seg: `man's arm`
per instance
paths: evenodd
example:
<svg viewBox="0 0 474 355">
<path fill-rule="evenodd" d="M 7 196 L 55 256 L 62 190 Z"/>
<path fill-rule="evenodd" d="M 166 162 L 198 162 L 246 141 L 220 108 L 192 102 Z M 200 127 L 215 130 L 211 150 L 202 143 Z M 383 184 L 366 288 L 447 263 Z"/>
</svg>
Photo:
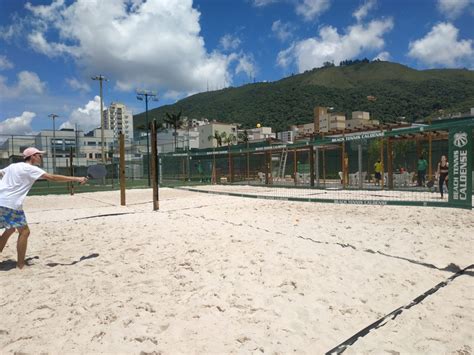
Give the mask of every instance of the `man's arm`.
<svg viewBox="0 0 474 355">
<path fill-rule="evenodd" d="M 77 177 L 60 175 L 44 173 L 40 178 L 43 178 L 49 181 L 62 182 L 78 182 L 81 184 L 83 184 L 87 182 L 87 178 L 85 177 Z"/>
</svg>

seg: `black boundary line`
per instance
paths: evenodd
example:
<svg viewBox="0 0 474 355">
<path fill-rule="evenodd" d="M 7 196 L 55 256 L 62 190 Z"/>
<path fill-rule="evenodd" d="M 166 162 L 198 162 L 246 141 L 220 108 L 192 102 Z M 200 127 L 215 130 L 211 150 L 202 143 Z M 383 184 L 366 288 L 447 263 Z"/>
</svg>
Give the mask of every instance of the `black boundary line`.
<svg viewBox="0 0 474 355">
<path fill-rule="evenodd" d="M 82 217 L 80 217 L 72 219 L 74 221 L 88 219 L 104 217 L 116 216 L 123 215 L 135 214 L 138 212 L 121 212 L 119 213 L 113 213 L 97 215 Z"/>
<path fill-rule="evenodd" d="M 474 264 L 472 264 L 457 272 L 453 275 L 444 281 L 439 283 L 430 289 L 426 291 L 412 300 L 409 304 L 402 306 L 396 309 L 391 312 L 358 332 L 340 344 L 325 353 L 326 355 L 335 354 L 342 354 L 348 347 L 352 345 L 360 338 L 365 336 L 371 332 L 372 330 L 377 329 L 385 325 L 389 320 L 386 319 L 391 318 L 392 321 L 398 316 L 405 310 L 407 310 L 423 301 L 427 297 L 435 293 L 440 289 L 450 284 L 453 280 L 462 275 L 465 274 L 468 269 L 474 268 Z"/>
<path fill-rule="evenodd" d="M 88 219 L 106 217 L 110 217 L 124 215 L 141 213 L 142 212 L 138 212 L 134 211 L 135 212 L 129 212 L 111 213 L 107 214 L 95 215 L 70 219 L 63 220 L 57 221 L 49 221 L 45 223 L 60 223 L 64 222 L 81 220 Z M 32 223 L 27 223 L 30 225 L 43 224 L 46 222 L 34 222 Z"/>
</svg>

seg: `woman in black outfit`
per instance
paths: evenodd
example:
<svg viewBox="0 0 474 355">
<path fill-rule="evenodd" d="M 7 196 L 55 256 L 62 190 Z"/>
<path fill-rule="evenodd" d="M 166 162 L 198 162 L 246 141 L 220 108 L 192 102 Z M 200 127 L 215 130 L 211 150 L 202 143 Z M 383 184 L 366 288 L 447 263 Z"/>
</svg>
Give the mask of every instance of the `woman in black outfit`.
<svg viewBox="0 0 474 355">
<path fill-rule="evenodd" d="M 440 162 L 438 164 L 437 172 L 439 183 L 439 189 L 441 196 L 442 199 L 443 197 L 443 187 L 444 183 L 446 183 L 446 187 L 448 190 L 448 174 L 449 170 L 448 166 L 449 166 L 447 159 L 445 155 L 442 155 L 441 158 Z"/>
</svg>

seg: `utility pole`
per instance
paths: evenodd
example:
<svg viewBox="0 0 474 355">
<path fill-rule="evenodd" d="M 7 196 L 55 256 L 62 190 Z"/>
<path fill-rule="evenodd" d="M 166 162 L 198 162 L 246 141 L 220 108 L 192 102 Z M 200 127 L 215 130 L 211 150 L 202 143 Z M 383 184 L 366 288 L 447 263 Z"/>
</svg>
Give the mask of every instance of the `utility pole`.
<svg viewBox="0 0 474 355">
<path fill-rule="evenodd" d="M 53 138 L 52 142 L 53 148 L 53 170 L 53 174 L 56 174 L 56 149 L 55 130 L 55 119 L 60 116 L 56 115 L 58 114 L 51 113 L 53 114 L 48 115 L 48 117 L 52 118 L 53 124 Z"/>
<path fill-rule="evenodd" d="M 146 90 L 142 89 L 143 90 L 137 90 L 136 93 L 136 98 L 141 101 L 145 101 L 145 105 L 146 111 L 145 110 L 146 132 L 146 137 L 147 147 L 146 154 L 147 152 L 148 172 L 148 185 L 151 186 L 150 167 L 150 162 L 149 135 L 149 131 L 148 108 L 148 101 L 158 101 L 157 94 L 155 91 Z"/>
<path fill-rule="evenodd" d="M 103 81 L 108 81 L 108 79 L 104 76 L 100 74 L 95 76 L 91 77 L 92 80 L 98 80 L 100 83 L 100 111 L 101 133 L 101 152 L 102 162 L 105 166 L 105 156 L 104 135 L 104 123 L 103 102 Z"/>
</svg>

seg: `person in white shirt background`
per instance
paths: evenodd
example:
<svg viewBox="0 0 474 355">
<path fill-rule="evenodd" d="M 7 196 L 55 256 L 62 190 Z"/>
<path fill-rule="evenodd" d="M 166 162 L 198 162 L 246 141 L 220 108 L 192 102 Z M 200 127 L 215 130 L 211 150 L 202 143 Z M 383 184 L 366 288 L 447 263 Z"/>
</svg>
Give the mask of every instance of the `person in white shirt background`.
<svg viewBox="0 0 474 355">
<path fill-rule="evenodd" d="M 83 184 L 87 181 L 87 177 L 77 177 L 52 174 L 47 173 L 39 167 L 42 163 L 42 156 L 45 152 L 32 147 L 23 150 L 23 156 L 24 162 L 14 163 L 0 170 L 0 229 L 5 229 L 3 233 L 0 237 L 0 252 L 2 252 L 10 236 L 17 230 L 19 234 L 17 244 L 17 268 L 22 269 L 25 265 L 25 258 L 27 247 L 28 238 L 30 233 L 25 214 L 23 210 L 23 202 L 28 193 L 36 180 L 40 178 L 57 182 L 78 182 Z"/>
</svg>

